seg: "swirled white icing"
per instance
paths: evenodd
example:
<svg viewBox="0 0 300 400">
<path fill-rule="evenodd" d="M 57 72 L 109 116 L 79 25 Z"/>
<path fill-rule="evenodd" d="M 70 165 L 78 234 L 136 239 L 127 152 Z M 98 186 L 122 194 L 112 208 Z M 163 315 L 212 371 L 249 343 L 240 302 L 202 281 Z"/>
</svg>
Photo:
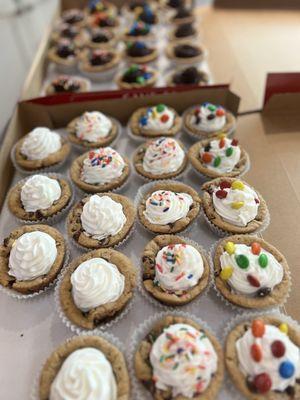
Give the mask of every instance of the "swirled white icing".
<svg viewBox="0 0 300 400">
<path fill-rule="evenodd" d="M 76 135 L 79 139 L 88 141 L 89 142 L 96 142 L 103 138 L 108 136 L 112 128 L 112 124 L 111 120 L 102 113 L 97 111 L 91 112 L 86 112 L 77 120 L 76 125 Z"/>
<path fill-rule="evenodd" d="M 41 160 L 47 158 L 51 154 L 56 152 L 61 149 L 62 145 L 60 135 L 53 131 L 47 128 L 43 127 L 38 127 L 26 135 L 21 147 L 20 152 L 30 160 Z"/>
</svg>

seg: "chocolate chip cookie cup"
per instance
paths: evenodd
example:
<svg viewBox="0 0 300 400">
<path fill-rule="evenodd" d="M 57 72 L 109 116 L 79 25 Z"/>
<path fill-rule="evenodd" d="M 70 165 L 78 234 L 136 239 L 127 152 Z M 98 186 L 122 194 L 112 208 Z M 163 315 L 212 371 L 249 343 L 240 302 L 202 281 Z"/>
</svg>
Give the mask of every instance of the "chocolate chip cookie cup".
<svg viewBox="0 0 300 400">
<path fill-rule="evenodd" d="M 47 400 L 54 396 L 66 396 L 69 392 L 78 394 L 79 398 L 97 397 L 104 389 L 106 394 L 117 400 L 129 400 L 131 392 L 130 387 L 130 380 L 128 370 L 124 356 L 124 348 L 121 342 L 114 335 L 103 332 L 92 335 L 86 334 L 70 338 L 55 349 L 45 362 L 36 380 L 31 398 L 33 400 Z M 92 379 L 93 385 L 85 385 L 87 379 Z"/>
<path fill-rule="evenodd" d="M 54 285 L 59 274 L 67 263 L 69 258 L 69 252 L 63 235 L 55 228 L 45 225 L 24 225 L 13 230 L 8 237 L 4 239 L 2 246 L 0 246 L 0 290 L 12 297 L 23 300 L 32 298 L 42 293 Z"/>
<path fill-rule="evenodd" d="M 129 64 L 148 64 L 156 62 L 158 58 L 159 54 L 157 48 L 153 45 L 147 44 L 147 42 L 141 41 L 135 41 L 131 42 L 126 42 L 126 49 L 124 55 Z"/>
<path fill-rule="evenodd" d="M 210 258 L 204 249 L 197 243 L 188 238 L 172 235 L 158 235 L 146 245 L 142 254 L 141 261 L 141 269 L 139 285 L 139 290 L 152 304 L 165 308 L 170 307 L 183 306 L 192 302 L 193 304 L 206 295 L 210 285 Z"/>
<path fill-rule="evenodd" d="M 46 174 L 36 174 L 19 181 L 8 193 L 8 206 L 9 210 L 17 219 L 21 223 L 31 224 L 42 223 L 55 223 L 61 219 L 72 205 L 74 197 L 73 188 L 69 180 L 62 175 L 53 173 Z"/>
<path fill-rule="evenodd" d="M 163 137 L 155 140 L 148 141 L 138 147 L 133 156 L 133 164 L 136 171 L 145 181 L 158 180 L 176 178 L 181 178 L 183 173 L 185 172 L 188 164 L 188 159 L 185 153 L 184 145 L 180 142 L 172 138 L 167 138 Z"/>
<path fill-rule="evenodd" d="M 78 67 L 82 75 L 95 82 L 106 82 L 112 80 L 118 68 L 121 58 L 120 54 L 112 48 L 106 49 L 90 49 L 84 53 Z"/>
<path fill-rule="evenodd" d="M 205 322 L 194 316 L 183 312 L 164 312 L 152 316 L 141 324 L 134 333 L 128 354 L 130 358 L 130 370 L 136 390 L 136 398 L 152 398 L 156 399 L 165 398 L 174 399 L 179 398 L 183 399 L 194 398 L 215 399 L 221 387 L 224 373 L 224 358 L 222 348 L 215 336 Z M 191 368 L 196 363 L 204 366 L 196 370 Z"/>
<path fill-rule="evenodd" d="M 109 328 L 118 322 L 126 315 L 133 305 L 134 299 L 134 293 L 137 277 L 136 269 L 129 258 L 120 252 L 112 249 L 99 249 L 84 254 L 73 260 L 67 267 L 60 276 L 55 292 L 56 309 L 60 318 L 67 327 L 78 334 L 82 332 Z"/>
<path fill-rule="evenodd" d="M 71 165 L 70 170 L 70 176 L 75 185 L 81 190 L 88 193 L 95 193 L 113 191 L 119 190 L 123 188 L 130 175 L 131 168 L 129 160 L 125 157 L 124 158 L 116 151 L 110 147 L 105 147 L 89 151 L 76 158 Z"/>
<path fill-rule="evenodd" d="M 212 179 L 220 177 L 233 177 L 235 178 L 240 177 L 247 173 L 250 167 L 250 161 L 248 153 L 244 149 L 239 146 L 237 139 L 233 139 L 227 138 L 225 134 L 221 134 L 216 138 L 208 139 L 198 142 L 191 146 L 188 152 L 188 158 L 195 172 L 201 177 L 205 179 Z"/>
<path fill-rule="evenodd" d="M 228 138 L 234 133 L 236 126 L 236 118 L 230 111 L 219 105 L 217 105 L 207 102 L 200 105 L 196 105 L 187 109 L 183 114 L 183 130 L 194 139 L 205 139 L 218 136 L 220 134 L 226 134 Z"/>
<path fill-rule="evenodd" d="M 225 236 L 235 234 L 256 234 L 262 232 L 268 225 L 270 221 L 269 211 L 266 203 L 261 195 L 253 188 L 244 181 L 227 178 L 218 178 L 205 183 L 202 187 L 203 195 L 202 199 L 204 215 L 206 221 L 213 232 L 220 236 Z"/>
<path fill-rule="evenodd" d="M 89 111 L 71 120 L 67 126 L 68 136 L 69 141 L 75 146 L 81 150 L 84 149 L 93 149 L 106 146 L 111 145 L 116 141 L 121 131 L 121 125 L 115 118 L 106 115 L 98 111 Z"/>
<path fill-rule="evenodd" d="M 197 192 L 189 186 L 182 183 L 169 180 L 153 182 L 144 185 L 140 188 L 135 199 L 135 205 L 137 209 L 138 219 L 142 226 L 148 231 L 155 234 L 174 234 L 184 231 L 189 228 L 199 215 L 201 207 L 201 199 Z"/>
<path fill-rule="evenodd" d="M 72 239 L 74 244 L 81 249 L 89 250 L 119 246 L 125 242 L 133 232 L 136 213 L 135 208 L 130 199 L 121 195 L 113 193 L 99 193 L 85 197 L 74 206 L 69 213 L 67 218 L 66 225 L 68 236 Z"/>
<path fill-rule="evenodd" d="M 123 71 L 116 77 L 115 82 L 119 89 L 135 89 L 147 87 L 154 87 L 158 79 L 158 75 L 159 75 L 157 70 L 146 65 L 140 65 L 134 64 L 129 67 Z"/>
<path fill-rule="evenodd" d="M 214 287 L 219 297 L 229 305 L 252 309 L 264 309 L 272 307 L 278 307 L 284 304 L 288 297 L 291 287 L 291 282 L 290 271 L 285 257 L 273 246 L 264 240 L 253 235 L 237 235 L 227 237 L 218 242 L 213 246 L 211 254 L 213 263 L 214 281 Z"/>
<path fill-rule="evenodd" d="M 89 80 L 79 76 L 72 75 L 58 75 L 52 79 L 48 80 L 43 87 L 41 95 L 45 96 L 62 93 L 76 93 L 87 92 L 91 90 L 91 83 Z"/>
<path fill-rule="evenodd" d="M 142 107 L 138 109 L 133 113 L 128 122 L 127 131 L 129 135 L 132 139 L 141 141 L 147 138 L 158 138 L 162 136 L 167 137 L 175 137 L 180 132 L 182 125 L 182 119 L 176 110 L 164 104 L 158 104 L 158 105 L 147 107 Z"/>
<path fill-rule="evenodd" d="M 299 357 L 300 335 L 299 324 L 284 314 L 276 312 L 267 314 L 259 313 L 248 313 L 235 317 L 229 322 L 224 331 L 225 343 L 225 364 L 231 380 L 226 384 L 233 398 L 255 400 L 262 400 L 266 399 L 275 400 L 298 398 L 300 394 L 299 374 Z"/>
<path fill-rule="evenodd" d="M 179 68 L 172 72 L 167 75 L 167 85 L 170 86 L 189 85 L 193 85 L 204 86 L 210 84 L 210 77 L 208 73 L 202 69 L 194 66 Z"/>
<path fill-rule="evenodd" d="M 173 65 L 191 65 L 200 63 L 204 60 L 207 55 L 207 50 L 201 45 L 195 44 L 191 41 L 183 41 L 179 43 L 175 42 L 169 44 L 166 49 L 166 54 L 168 58 Z"/>
</svg>

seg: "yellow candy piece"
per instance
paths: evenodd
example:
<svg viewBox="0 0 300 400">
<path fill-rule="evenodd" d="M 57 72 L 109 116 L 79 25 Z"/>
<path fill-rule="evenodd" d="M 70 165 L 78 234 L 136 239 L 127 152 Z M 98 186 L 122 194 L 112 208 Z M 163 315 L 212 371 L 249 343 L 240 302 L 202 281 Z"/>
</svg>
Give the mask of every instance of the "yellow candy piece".
<svg viewBox="0 0 300 400">
<path fill-rule="evenodd" d="M 238 202 L 235 202 L 231 203 L 231 208 L 238 210 L 239 209 L 244 206 L 244 202 L 242 201 Z"/>
<path fill-rule="evenodd" d="M 135 13 L 138 15 L 143 12 L 143 8 L 141 7 L 136 7 L 135 9 Z"/>
<path fill-rule="evenodd" d="M 227 266 L 225 267 L 221 270 L 220 275 L 221 279 L 226 281 L 226 280 L 230 279 L 233 273 L 233 268 L 231 266 Z"/>
<path fill-rule="evenodd" d="M 288 325 L 285 323 L 281 323 L 279 327 L 279 330 L 284 333 L 287 334 L 288 334 Z"/>
<path fill-rule="evenodd" d="M 230 255 L 234 254 L 235 252 L 235 245 L 234 243 L 229 241 L 229 242 L 226 243 L 225 248 L 226 252 Z"/>
<path fill-rule="evenodd" d="M 219 140 L 226 138 L 227 135 L 225 133 L 222 133 L 218 134 L 218 139 L 221 139 Z"/>
<path fill-rule="evenodd" d="M 243 190 L 244 190 L 244 186 L 243 182 L 237 180 L 233 182 L 231 186 L 232 189 Z"/>
</svg>

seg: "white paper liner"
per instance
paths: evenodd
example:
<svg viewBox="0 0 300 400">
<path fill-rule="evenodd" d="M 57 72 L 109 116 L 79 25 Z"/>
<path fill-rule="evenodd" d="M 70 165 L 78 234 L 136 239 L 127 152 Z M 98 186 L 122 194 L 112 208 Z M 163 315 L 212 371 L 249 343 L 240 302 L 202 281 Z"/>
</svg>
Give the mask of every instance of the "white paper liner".
<svg viewBox="0 0 300 400">
<path fill-rule="evenodd" d="M 81 74 L 85 77 L 89 79 L 94 82 L 104 82 L 111 81 L 115 75 L 119 67 L 119 63 L 108 70 L 104 71 L 97 72 L 85 71 L 82 67 L 81 63 L 79 63 L 78 68 Z"/>
<path fill-rule="evenodd" d="M 214 260 L 215 252 L 217 248 L 221 243 L 225 239 L 223 238 L 214 243 L 211 247 L 209 252 L 211 261 L 210 259 L 211 274 L 212 280 L 211 285 L 218 298 L 227 306 L 239 314 L 241 311 L 246 312 L 263 312 L 267 313 L 273 311 L 271 310 L 277 309 L 285 304 L 289 297 L 291 292 L 292 284 L 291 272 L 288 269 L 287 274 L 290 282 L 289 289 L 280 304 L 267 306 L 262 308 L 254 308 L 244 307 L 233 303 L 226 299 L 222 294 L 216 287 L 214 271 Z"/>
<path fill-rule="evenodd" d="M 87 89 L 82 92 L 88 92 L 91 91 L 91 84 L 90 80 L 77 75 L 68 75 L 69 78 L 75 79 L 80 81 L 81 82 L 85 83 Z M 40 93 L 40 96 L 47 96 L 46 91 L 46 90 L 48 86 L 53 80 L 55 77 L 51 79 L 47 79 L 44 83 L 42 89 Z M 65 92 L 68 93 L 73 93 L 71 92 Z M 56 94 L 58 93 L 54 93 L 52 94 Z M 58 75 L 57 78 L 59 75 L 58 73 Z M 81 92 L 83 91 L 79 91 Z"/>
<path fill-rule="evenodd" d="M 128 368 L 128 363 L 126 357 L 126 353 L 124 344 L 120 341 L 121 340 L 111 333 L 106 332 L 102 331 L 96 331 L 92 332 L 85 332 L 80 334 L 79 336 L 98 336 L 106 340 L 116 347 L 124 356 L 126 363 L 126 364 Z M 33 381 L 33 384 L 30 397 L 30 400 L 40 400 L 39 393 L 39 382 L 41 374 L 45 364 L 46 359 L 40 368 L 38 374 L 37 372 Z M 79 337 L 75 335 L 66 339 L 65 342 L 67 342 L 77 337 Z M 56 350 L 57 346 L 53 348 L 52 352 Z M 48 356 L 50 356 L 50 352 Z"/>
<path fill-rule="evenodd" d="M 133 133 L 130 127 L 130 120 L 129 120 L 126 127 L 126 132 L 129 137 L 134 141 L 142 143 L 148 140 L 158 139 L 162 137 L 161 135 L 155 136 L 156 137 L 151 136 L 137 135 L 133 134 Z M 172 138 L 176 139 L 177 138 L 181 135 L 182 131 L 182 123 L 177 133 L 174 135 L 168 135 L 164 137 Z"/>
<path fill-rule="evenodd" d="M 133 289 L 133 296 L 128 302 L 123 309 L 119 311 L 116 315 L 106 322 L 101 323 L 95 328 L 90 330 L 79 326 L 70 320 L 64 312 L 61 306 L 59 293 L 62 282 L 64 276 L 68 270 L 68 267 L 66 267 L 59 276 L 54 295 L 55 303 L 55 307 L 58 315 L 66 327 L 76 334 L 79 334 L 88 332 L 93 333 L 99 331 L 106 330 L 104 329 L 109 329 L 116 324 L 126 316 L 133 306 L 136 301 L 136 288 Z"/>
<path fill-rule="evenodd" d="M 212 268 L 210 254 L 198 243 L 194 241 L 187 237 L 178 235 L 180 237 L 188 244 L 194 247 L 198 250 L 200 254 L 204 256 L 207 261 L 209 265 L 209 274 L 208 283 L 206 287 L 192 300 L 188 303 L 184 305 L 179 306 L 172 305 L 168 305 L 161 302 L 149 293 L 145 288 L 143 282 L 143 269 L 141 260 L 142 256 L 141 255 L 139 260 L 140 264 L 138 280 L 138 288 L 143 297 L 147 299 L 151 304 L 164 310 L 185 310 L 191 306 L 198 305 L 203 298 L 207 296 L 209 290 L 212 284 Z"/>
<path fill-rule="evenodd" d="M 134 200 L 134 204 L 135 208 L 137 211 L 137 221 L 139 225 L 140 226 L 145 230 L 153 235 L 153 234 L 158 235 L 164 233 L 161 233 L 155 232 L 145 227 L 143 223 L 141 222 L 139 217 L 138 214 L 138 208 L 141 202 L 144 198 L 145 196 L 155 185 L 160 184 L 164 184 L 168 185 L 169 184 L 174 183 L 174 180 L 162 180 L 152 181 L 141 186 L 140 187 Z M 198 214 L 192 222 L 185 228 L 179 232 L 173 232 L 173 234 L 180 234 L 189 232 L 192 227 L 193 224 L 198 220 L 202 213 L 202 207 L 200 204 L 200 209 Z M 190 185 L 186 184 L 184 184 L 188 186 Z M 177 182 L 180 183 L 182 182 Z"/>
<path fill-rule="evenodd" d="M 60 271 L 55 279 L 46 287 L 36 292 L 28 294 L 23 294 L 15 290 L 0 285 L 0 291 L 15 299 L 20 300 L 27 300 L 32 299 L 44 293 L 50 289 L 54 286 L 55 286 L 59 279 L 60 274 L 65 270 L 70 258 L 70 250 L 69 250 L 67 242 L 66 243 L 66 250 L 63 265 Z"/>
<path fill-rule="evenodd" d="M 192 131 L 186 126 L 184 122 L 186 118 L 186 115 L 190 113 L 195 107 L 196 106 L 192 106 L 185 110 L 183 114 L 182 113 L 183 126 L 182 128 L 184 132 L 192 138 L 192 139 L 197 140 L 207 139 L 212 137 L 215 135 L 214 132 L 208 132 L 205 134 L 201 133 L 197 133 L 197 134 Z M 231 129 L 226 132 L 226 136 L 230 138 L 232 137 L 236 129 L 236 123 L 235 121 L 232 125 Z M 218 132 L 219 132 L 223 131 L 222 130 L 221 128 Z"/>
<path fill-rule="evenodd" d="M 59 170 L 66 162 L 70 155 L 70 153 L 61 161 L 55 164 L 46 167 L 33 170 L 27 170 L 23 168 L 17 163 L 15 155 L 16 145 L 17 147 L 17 141 L 13 146 L 10 154 L 12 163 L 13 163 L 15 169 L 24 175 L 30 175 L 38 173 L 50 172 L 54 172 Z M 58 135 L 62 136 L 61 134 Z"/>
<path fill-rule="evenodd" d="M 219 339 L 212 329 L 211 329 L 207 323 L 198 317 L 193 314 L 189 312 L 177 311 L 166 311 L 153 314 L 136 328 L 127 351 L 127 355 L 129 362 L 129 370 L 131 378 L 133 391 L 133 398 L 140 400 L 151 400 L 154 398 L 150 393 L 144 386 L 137 378 L 135 373 L 134 362 L 134 357 L 137 349 L 140 343 L 147 335 L 151 330 L 154 324 L 165 317 L 170 316 L 176 316 L 190 319 L 194 321 L 199 324 L 201 328 L 215 336 L 218 340 Z"/>
<path fill-rule="evenodd" d="M 239 324 L 243 322 L 248 322 L 256 318 L 257 318 L 269 315 L 275 317 L 279 319 L 296 329 L 300 331 L 300 326 L 298 322 L 287 315 L 277 310 L 266 310 L 263 312 L 246 312 L 242 314 L 235 315 L 226 325 L 223 330 L 223 334 L 221 339 L 224 347 L 226 342 L 227 337 L 232 330 Z M 226 372 L 224 383 L 225 388 L 229 394 L 229 398 L 235 400 L 244 400 L 245 398 L 239 391 L 236 387 L 232 380 L 227 371 Z M 226 354 L 223 355 L 226 357 Z"/>
<path fill-rule="evenodd" d="M 116 136 L 112 141 L 112 142 L 102 147 L 107 147 L 107 146 L 111 147 L 115 146 L 121 135 L 122 131 L 122 127 L 119 121 L 116 119 L 110 116 L 109 115 L 109 119 L 111 119 L 117 126 L 117 132 Z M 82 154 L 82 152 L 87 152 L 93 149 L 77 143 L 69 141 L 73 148 L 77 150 Z M 66 129 L 64 132 L 67 138 L 68 133 Z"/>
<path fill-rule="evenodd" d="M 69 185 L 71 189 L 71 197 L 67 205 L 59 211 L 53 215 L 46 218 L 40 219 L 36 221 L 26 220 L 21 219 L 14 216 L 12 212 L 9 209 L 9 211 L 19 223 L 28 225 L 41 224 L 47 224 L 52 225 L 56 223 L 62 219 L 70 209 L 74 202 L 74 186 L 72 182 L 69 178 L 64 175 L 56 173 L 42 173 L 41 175 L 53 177 L 53 176 L 59 179 L 63 179 L 66 180 Z M 25 183 L 31 176 L 29 176 L 23 179 L 22 179 L 15 184 L 10 190 L 8 194 L 8 196 L 10 195 L 10 191 L 17 185 L 21 183 L 22 183 L 22 187 Z"/>
</svg>

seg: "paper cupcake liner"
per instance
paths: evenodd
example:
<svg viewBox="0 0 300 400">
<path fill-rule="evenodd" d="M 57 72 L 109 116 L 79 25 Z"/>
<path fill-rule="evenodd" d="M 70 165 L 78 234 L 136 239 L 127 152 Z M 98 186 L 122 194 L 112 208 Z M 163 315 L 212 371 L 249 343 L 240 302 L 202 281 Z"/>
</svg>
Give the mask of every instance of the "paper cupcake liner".
<svg viewBox="0 0 300 400">
<path fill-rule="evenodd" d="M 298 322 L 287 315 L 277 310 L 273 310 L 269 311 L 267 310 L 264 312 L 247 312 L 242 314 L 236 315 L 225 325 L 221 339 L 224 348 L 226 341 L 227 337 L 232 330 L 239 324 L 243 322 L 246 322 L 255 318 L 264 317 L 262 316 L 270 315 L 276 317 L 291 326 L 292 326 L 300 331 L 300 326 Z M 224 381 L 224 388 L 226 389 L 230 396 L 229 398 L 235 400 L 244 400 L 245 398 L 238 389 L 233 382 L 226 369 L 226 373 Z M 226 357 L 226 354 L 223 355 Z"/>
<path fill-rule="evenodd" d="M 83 76 L 75 75 L 69 75 L 70 78 L 76 79 L 80 81 L 85 83 L 86 87 L 86 90 L 83 92 L 87 92 L 91 91 L 91 84 L 90 80 L 82 77 Z M 43 85 L 42 89 L 40 93 L 40 96 L 47 96 L 46 91 L 47 86 L 52 82 L 53 78 L 51 79 L 47 79 Z"/>
<path fill-rule="evenodd" d="M 106 71 L 96 72 L 90 72 L 83 70 L 83 69 L 80 63 L 78 66 L 78 68 L 81 74 L 85 77 L 89 79 L 93 82 L 103 83 L 107 83 L 108 81 L 112 81 L 119 67 L 119 64 L 113 67 Z"/>
<path fill-rule="evenodd" d="M 186 115 L 190 113 L 194 108 L 196 106 L 192 106 L 185 110 L 182 115 L 183 125 L 182 130 L 187 134 L 193 139 L 198 141 L 212 137 L 215 134 L 212 132 L 208 132 L 205 134 L 199 133 L 197 134 L 192 131 L 187 127 L 186 126 L 184 122 L 186 118 Z M 232 137 L 236 129 L 236 124 L 235 122 L 229 131 L 227 131 L 226 136 L 230 138 Z M 221 132 L 222 130 L 223 129 L 218 130 Z"/>
<path fill-rule="evenodd" d="M 292 284 L 291 274 L 290 270 L 286 271 L 289 277 L 290 286 L 289 284 L 289 289 L 284 298 L 279 304 L 261 308 L 251 308 L 245 307 L 232 303 L 224 297 L 222 293 L 217 289 L 215 281 L 214 270 L 214 257 L 216 249 L 224 238 L 223 238 L 211 245 L 209 253 L 210 253 L 210 260 L 211 274 L 212 280 L 211 285 L 216 295 L 222 302 L 224 304 L 229 307 L 234 311 L 238 313 L 243 312 L 260 312 L 260 311 L 265 313 L 272 312 L 272 310 L 277 310 L 285 304 L 289 297 L 291 292 Z"/>
<path fill-rule="evenodd" d="M 76 334 L 88 333 L 92 334 L 103 330 L 108 329 L 115 325 L 126 316 L 133 306 L 136 301 L 136 291 L 137 290 L 133 289 L 133 296 L 125 306 L 124 308 L 108 321 L 101 323 L 95 328 L 90 330 L 79 326 L 70 320 L 64 312 L 61 306 L 60 301 L 60 297 L 59 293 L 63 278 L 68 270 L 66 267 L 59 276 L 54 295 L 55 303 L 55 308 L 58 315 L 66 327 Z"/>
<path fill-rule="evenodd" d="M 174 180 L 173 180 L 167 179 L 169 180 L 162 180 L 152 181 L 141 186 L 140 187 L 134 200 L 134 206 L 137 211 L 138 209 L 139 205 L 147 193 L 156 185 L 161 183 L 165 184 L 169 184 L 174 183 Z M 175 232 L 172 234 L 180 234 L 189 232 L 195 222 L 198 220 L 202 213 L 202 208 L 200 205 L 200 210 L 198 214 L 192 222 L 184 229 L 179 232 Z M 145 227 L 141 221 L 140 220 L 137 212 L 137 218 L 136 216 L 139 226 L 140 226 L 145 230 L 153 235 L 158 235 L 163 233 L 161 233 L 155 232 Z"/>
<path fill-rule="evenodd" d="M 28 294 L 23 294 L 15 290 L 7 288 L 1 285 L 0 286 L 0 291 L 15 299 L 20 300 L 27 300 L 32 299 L 46 292 L 57 284 L 60 274 L 65 270 L 70 258 L 70 251 L 67 244 L 66 245 L 66 251 L 64 260 L 63 265 L 60 272 L 57 276 L 49 285 L 42 289 L 36 292 Z"/>
<path fill-rule="evenodd" d="M 142 143 L 148 140 L 154 139 L 158 139 L 164 135 L 160 135 L 156 137 L 146 136 L 140 136 L 133 134 L 133 133 L 130 127 L 130 121 L 128 121 L 126 128 L 126 132 L 129 137 L 134 141 Z M 169 136 L 168 135 L 165 137 L 177 138 L 181 135 L 182 129 L 182 124 L 180 128 L 178 131 L 175 135 Z"/>
<path fill-rule="evenodd" d="M 51 62 L 51 63 L 54 67 L 55 71 L 61 74 L 65 74 L 72 75 L 76 74 L 77 71 L 78 73 L 77 65 L 77 61 L 75 65 L 69 66 L 61 64 L 55 63 L 56 62 Z"/>
<path fill-rule="evenodd" d="M 26 220 L 18 218 L 12 214 L 10 210 L 9 211 L 19 223 L 28 225 L 41 224 L 47 224 L 52 225 L 56 223 L 62 219 L 70 209 L 74 202 L 74 196 L 75 198 L 74 191 L 74 186 L 70 179 L 64 175 L 57 173 L 44 173 L 40 175 L 49 176 L 54 176 L 54 177 L 66 180 L 70 186 L 71 190 L 71 197 L 67 205 L 59 211 L 53 215 L 46 218 L 40 219 L 38 221 L 34 221 Z M 22 183 L 22 185 L 32 176 L 29 176 L 17 182 L 17 184 Z M 11 188 L 10 191 L 12 190 Z"/>
<path fill-rule="evenodd" d="M 86 332 L 79 335 L 80 336 L 98 336 L 106 340 L 116 347 L 124 356 L 126 362 L 127 368 L 128 366 L 128 362 L 126 358 L 126 352 L 124 344 L 120 341 L 120 339 L 111 333 L 110 333 L 102 331 L 95 332 Z M 41 367 L 39 369 L 38 374 L 37 372 L 34 379 L 30 396 L 30 400 L 40 400 L 39 391 L 39 382 L 41 374 L 45 364 L 46 360 L 45 360 Z M 73 335 L 65 340 L 65 342 L 67 342 L 79 336 Z M 52 353 L 55 349 L 59 346 L 56 346 L 56 347 L 52 349 Z M 47 355 L 50 356 L 51 352 Z"/>
<path fill-rule="evenodd" d="M 129 370 L 132 383 L 133 394 L 132 398 L 143 400 L 152 400 L 153 398 L 151 394 L 136 377 L 134 365 L 134 359 L 135 353 L 140 343 L 147 335 L 152 328 L 154 324 L 163 318 L 170 315 L 175 316 L 191 319 L 200 325 L 205 330 L 211 333 L 218 339 L 217 335 L 213 331 L 206 322 L 199 318 L 189 312 L 177 311 L 166 311 L 153 314 L 136 328 L 127 351 L 127 355 L 129 362 Z"/>
<path fill-rule="evenodd" d="M 209 274 L 208 283 L 206 287 L 195 298 L 185 305 L 177 306 L 173 305 L 169 305 L 162 303 L 157 299 L 150 294 L 145 288 L 143 284 L 143 268 L 141 265 L 141 255 L 139 261 L 140 264 L 138 280 L 138 288 L 143 297 L 147 299 L 151 304 L 163 310 L 185 310 L 191 306 L 198 305 L 202 299 L 206 297 L 211 287 L 212 283 L 212 274 L 211 276 L 212 268 L 210 254 L 198 243 L 194 241 L 187 237 L 178 235 L 190 245 L 194 247 L 198 250 L 200 254 L 203 254 L 208 262 L 209 266 Z"/>
<path fill-rule="evenodd" d="M 122 131 L 122 126 L 120 123 L 117 119 L 110 116 L 109 117 L 117 126 L 117 134 L 115 138 L 114 138 L 112 142 L 104 146 L 105 147 L 109 146 L 110 147 L 114 147 L 119 139 L 121 135 Z M 69 141 L 73 148 L 77 150 L 82 154 L 82 152 L 87 152 L 91 150 L 93 150 L 92 149 L 78 143 L 76 143 Z M 65 128 L 63 131 L 66 136 L 67 136 L 67 131 Z M 99 145 L 98 147 L 96 146 L 95 148 L 99 148 Z"/>
<path fill-rule="evenodd" d="M 38 173 L 50 172 L 54 172 L 59 170 L 66 162 L 69 156 L 69 155 L 65 157 L 65 159 L 53 165 L 46 167 L 33 170 L 28 170 L 24 169 L 18 165 L 18 164 L 15 157 L 15 151 L 17 143 L 14 143 L 16 144 L 12 147 L 11 154 L 11 160 L 16 170 L 24 175 L 30 175 Z"/>
</svg>

